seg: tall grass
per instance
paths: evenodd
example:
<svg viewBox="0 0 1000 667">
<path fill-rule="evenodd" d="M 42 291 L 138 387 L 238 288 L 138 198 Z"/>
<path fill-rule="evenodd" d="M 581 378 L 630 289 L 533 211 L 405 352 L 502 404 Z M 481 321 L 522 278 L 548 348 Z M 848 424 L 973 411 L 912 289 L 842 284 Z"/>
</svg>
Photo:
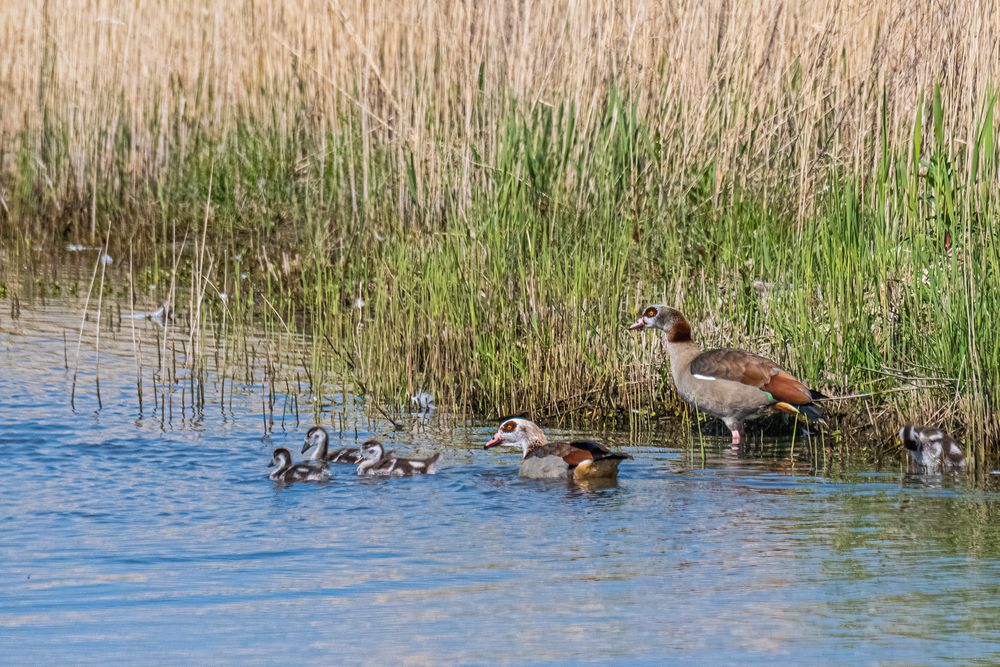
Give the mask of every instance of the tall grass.
<svg viewBox="0 0 1000 667">
<path fill-rule="evenodd" d="M 222 284 L 233 312 L 313 335 L 313 372 L 344 375 L 375 398 L 402 402 L 415 391 L 432 390 L 440 403 L 483 412 L 634 414 L 673 408 L 658 347 L 621 329 L 646 301 L 668 301 L 686 310 L 707 344 L 741 345 L 775 357 L 812 383 L 834 391 L 879 393 L 840 408 L 885 434 L 906 417 L 966 428 L 972 441 L 985 443 L 1000 432 L 993 392 L 1000 354 L 991 319 L 997 308 L 997 156 L 994 82 L 1000 69 L 998 3 L 825 2 L 501 3 L 202 2 L 12 1 L 0 5 L 0 38 L 10 56 L 0 63 L 0 218 L 7 236 L 99 241 L 114 220 L 114 245 L 152 248 L 147 271 L 166 271 L 201 295 Z"/>
</svg>

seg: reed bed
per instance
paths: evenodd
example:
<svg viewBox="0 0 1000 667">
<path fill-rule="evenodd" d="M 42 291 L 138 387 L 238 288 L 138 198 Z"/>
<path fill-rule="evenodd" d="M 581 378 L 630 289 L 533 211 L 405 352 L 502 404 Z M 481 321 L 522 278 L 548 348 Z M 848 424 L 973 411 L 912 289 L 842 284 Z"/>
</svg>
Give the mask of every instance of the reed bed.
<svg viewBox="0 0 1000 667">
<path fill-rule="evenodd" d="M 0 6 L 0 39 L 8 56 L 0 64 L 0 223 L 6 236 L 23 244 L 107 241 L 116 257 L 138 248 L 136 271 L 183 287 L 192 333 L 203 324 L 202 302 L 220 292 L 238 313 L 227 333 L 263 320 L 267 329 L 306 333 L 314 346 L 307 366 L 355 385 L 373 400 L 402 406 L 415 392 L 431 391 L 440 405 L 484 414 L 621 415 L 634 419 L 678 411 L 655 340 L 627 335 L 622 328 L 647 301 L 666 301 L 686 310 L 706 344 L 738 345 L 771 355 L 830 394 L 866 396 L 835 404 L 853 431 L 888 436 L 903 418 L 930 421 L 963 431 L 982 457 L 1000 431 L 995 394 L 1000 348 L 991 317 L 1000 305 L 995 85 L 1000 68 L 1000 4 L 993 2 L 700 2 L 460 3 L 227 2 L 9 1 Z"/>
</svg>

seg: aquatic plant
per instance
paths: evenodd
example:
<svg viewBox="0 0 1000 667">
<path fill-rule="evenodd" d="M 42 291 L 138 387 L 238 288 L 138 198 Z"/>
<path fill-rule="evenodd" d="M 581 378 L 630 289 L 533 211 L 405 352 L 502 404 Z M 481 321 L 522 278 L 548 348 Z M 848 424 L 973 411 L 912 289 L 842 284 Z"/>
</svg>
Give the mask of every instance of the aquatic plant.
<svg viewBox="0 0 1000 667">
<path fill-rule="evenodd" d="M 208 333 L 228 340 L 222 357 L 235 360 L 252 325 L 275 339 L 304 332 L 312 342 L 311 359 L 302 360 L 312 386 L 355 386 L 372 402 L 402 405 L 417 392 L 430 391 L 441 407 L 491 414 L 622 416 L 633 420 L 678 410 L 654 343 L 629 337 L 622 328 L 647 301 L 673 302 L 690 316 L 704 343 L 742 346 L 771 356 L 830 393 L 867 395 L 845 409 L 890 437 L 901 415 L 965 428 L 969 441 L 984 444 L 1000 433 L 993 387 L 1000 371 L 1000 343 L 992 327 L 997 305 L 997 160 L 993 45 L 1000 29 L 981 3 L 957 2 L 948 7 L 881 0 L 859 9 L 820 2 L 682 3 L 624 8 L 608 1 L 579 6 L 360 4 L 297 0 L 277 6 L 221 2 L 181 8 L 167 1 L 95 10 L 93 4 L 10 1 L 0 6 L 0 31 L 10 56 L 0 71 L 0 232 L 28 248 L 107 244 L 108 255 L 135 259 L 105 268 L 112 278 L 131 265 L 136 285 L 154 279 L 183 316 L 184 354 L 196 373 Z M 964 39 L 923 40 L 927 32 Z"/>
</svg>

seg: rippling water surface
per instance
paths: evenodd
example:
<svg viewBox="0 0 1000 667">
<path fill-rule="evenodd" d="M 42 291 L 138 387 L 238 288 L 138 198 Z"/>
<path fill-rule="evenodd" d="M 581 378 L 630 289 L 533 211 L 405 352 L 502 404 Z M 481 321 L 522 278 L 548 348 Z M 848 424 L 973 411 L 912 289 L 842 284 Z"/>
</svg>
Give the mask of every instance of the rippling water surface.
<svg viewBox="0 0 1000 667">
<path fill-rule="evenodd" d="M 615 487 L 590 489 L 518 479 L 516 455 L 481 450 L 493 429 L 485 423 L 407 417 L 405 432 L 355 414 L 333 438 L 341 445 L 379 434 L 399 452 L 443 451 L 444 467 L 435 477 L 385 480 L 357 479 L 351 467 L 337 466 L 333 482 L 277 488 L 265 477 L 272 447 L 285 446 L 297 454 L 311 418 L 263 433 L 260 395 L 246 386 L 227 408 L 168 415 L 137 408 L 134 358 L 109 341 L 101 358 L 101 409 L 97 408 L 93 377 L 82 373 L 73 410 L 69 404 L 76 323 L 57 305 L 25 307 L 17 321 L 6 315 L 10 303 L 0 301 L 0 452 L 4 461 L 0 513 L 0 639 L 5 663 L 344 663 L 669 662 L 676 664 L 1000 664 L 1000 540 L 997 493 L 966 480 L 835 467 L 820 475 L 787 468 L 787 449 L 736 455 L 722 442 L 711 442 L 704 457 L 688 443 L 654 435 L 603 434 L 604 438 L 633 454 Z M 94 363 L 92 345 L 86 343 L 80 368 Z"/>
</svg>

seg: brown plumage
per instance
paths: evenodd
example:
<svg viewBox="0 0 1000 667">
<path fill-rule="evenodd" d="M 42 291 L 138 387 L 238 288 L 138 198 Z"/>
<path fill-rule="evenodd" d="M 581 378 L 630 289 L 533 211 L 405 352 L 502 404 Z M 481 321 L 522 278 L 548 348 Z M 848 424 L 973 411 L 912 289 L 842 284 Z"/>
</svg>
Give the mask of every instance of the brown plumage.
<svg viewBox="0 0 1000 667">
<path fill-rule="evenodd" d="M 746 351 L 726 348 L 704 351 L 692 340 L 690 324 L 678 310 L 661 305 L 651 305 L 644 310 L 642 316 L 627 328 L 634 330 L 649 328 L 662 330 L 666 335 L 673 379 L 679 395 L 702 411 L 722 419 L 732 433 L 732 444 L 742 444 L 745 421 L 775 409 L 794 414 L 803 414 L 811 420 L 820 420 L 821 412 L 813 399 L 821 397 L 771 360 Z"/>
<path fill-rule="evenodd" d="M 809 404 L 813 401 L 809 388 L 768 359 L 746 351 L 734 349 L 716 349 L 703 352 L 692 361 L 690 369 L 692 374 L 734 381 L 759 388 L 769 393 L 777 400 L 793 404 Z"/>
<path fill-rule="evenodd" d="M 522 449 L 522 461 L 519 472 L 523 477 L 540 478 L 570 478 L 578 480 L 599 479 L 614 479 L 617 475 L 620 462 L 633 457 L 626 454 L 611 451 L 597 443 L 586 441 L 561 441 L 549 442 L 541 428 L 529 420 L 514 418 L 503 422 L 495 435 L 484 447 L 507 446 Z"/>
<path fill-rule="evenodd" d="M 585 461 L 594 459 L 594 455 L 589 451 L 583 449 L 579 449 L 565 442 L 552 443 L 552 446 L 565 446 L 570 449 L 566 452 L 557 454 L 569 465 L 575 466 Z"/>
</svg>

